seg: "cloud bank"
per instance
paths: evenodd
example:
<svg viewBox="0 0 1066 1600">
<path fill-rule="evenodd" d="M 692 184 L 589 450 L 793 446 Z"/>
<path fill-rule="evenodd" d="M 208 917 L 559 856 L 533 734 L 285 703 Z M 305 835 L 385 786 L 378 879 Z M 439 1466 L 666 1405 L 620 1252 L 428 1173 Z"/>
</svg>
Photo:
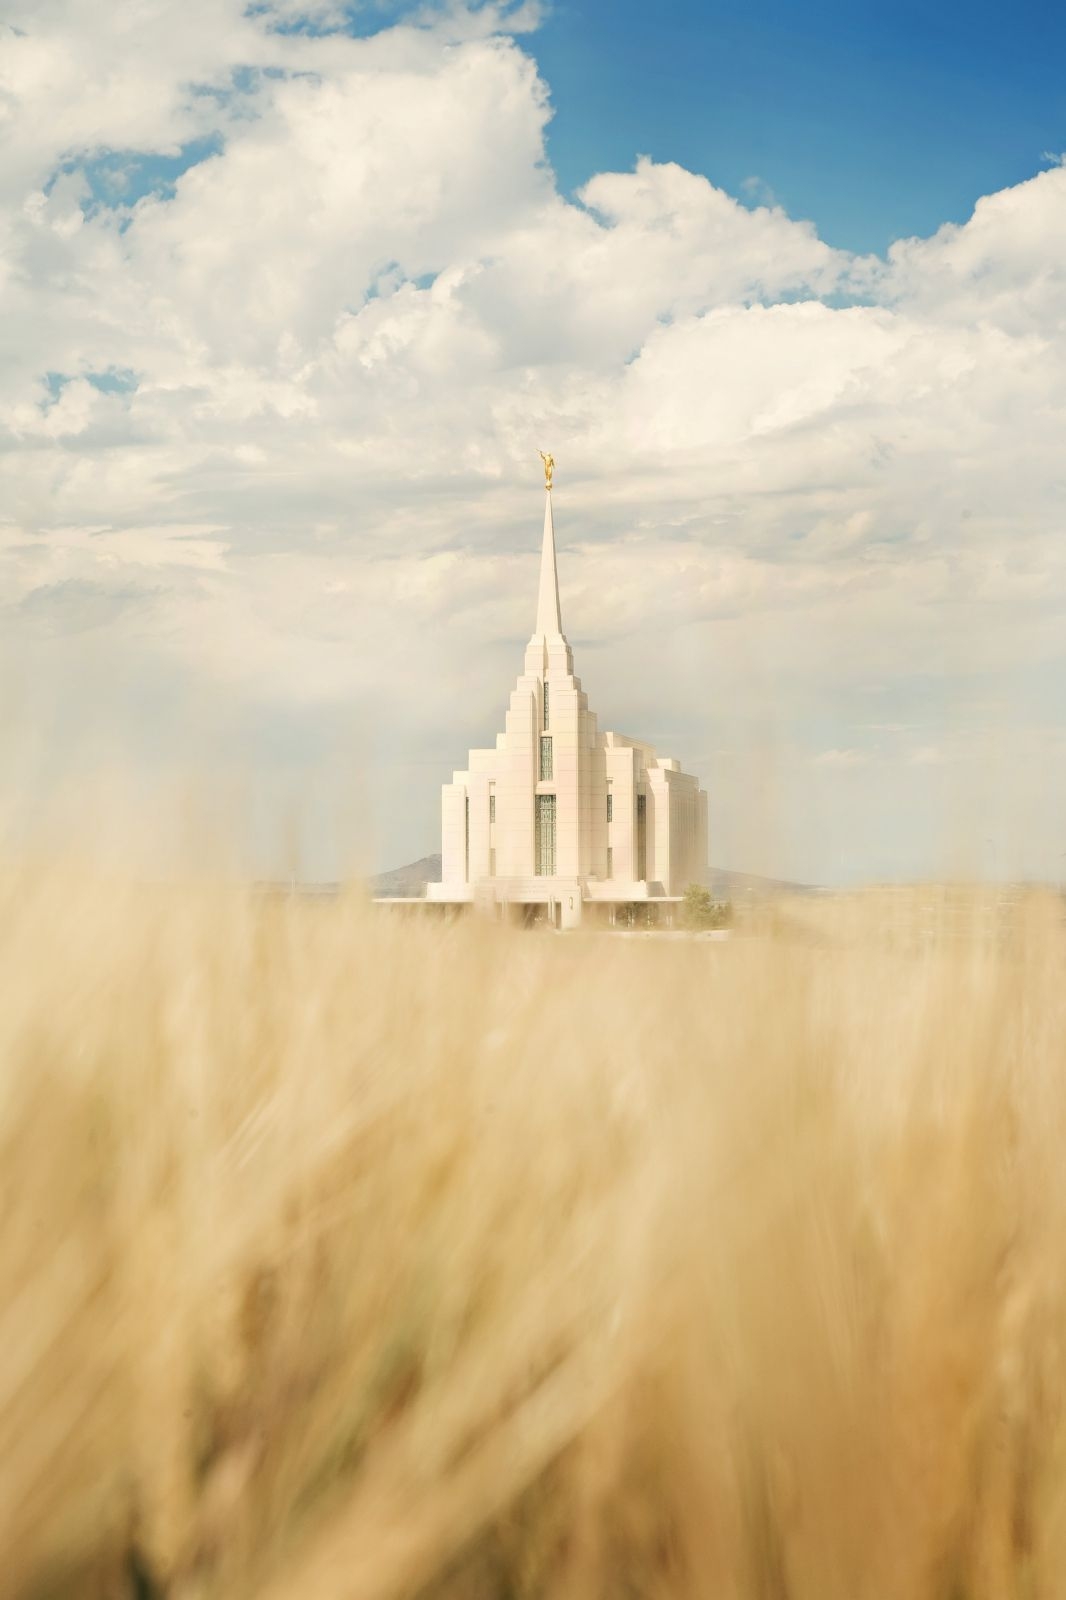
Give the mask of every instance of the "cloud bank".
<svg viewBox="0 0 1066 1600">
<path fill-rule="evenodd" d="M 536 69 L 532 10 L 451 7 L 355 37 L 341 6 L 133 0 L 122 8 L 39 0 L 9 6 L 0 51 L 0 658 L 12 720 L 35 731 L 38 752 L 23 764 L 41 793 L 80 747 L 159 772 L 208 726 L 211 764 L 239 762 L 267 859 L 294 796 L 347 794 L 372 840 L 368 866 L 433 849 L 440 781 L 496 728 L 532 619 L 539 520 L 537 447 L 555 451 L 564 619 L 603 723 L 638 728 L 700 771 L 711 789 L 714 860 L 828 881 L 980 866 L 1062 876 L 1066 665 L 1066 167 L 980 200 L 970 221 L 864 260 L 833 249 L 776 205 L 743 205 L 700 174 L 638 158 L 632 171 L 596 174 L 574 198 L 560 195 L 544 150 L 551 94 Z M 345 824 L 319 807 L 304 828 L 302 869 L 327 875 L 345 866 Z"/>
</svg>

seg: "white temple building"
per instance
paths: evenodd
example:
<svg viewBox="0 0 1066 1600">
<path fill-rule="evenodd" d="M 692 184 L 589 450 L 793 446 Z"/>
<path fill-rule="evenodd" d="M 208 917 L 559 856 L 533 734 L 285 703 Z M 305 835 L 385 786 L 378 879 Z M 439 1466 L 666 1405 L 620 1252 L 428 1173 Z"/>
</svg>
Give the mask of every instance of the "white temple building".
<svg viewBox="0 0 1066 1600">
<path fill-rule="evenodd" d="M 558 927 L 574 927 L 595 908 L 604 921 L 668 921 L 687 885 L 704 882 L 707 864 L 707 797 L 697 779 L 639 739 L 600 730 L 574 669 L 572 650 L 562 629 L 552 508 L 552 458 L 545 456 L 546 496 L 536 621 L 521 673 L 511 694 L 504 727 L 492 748 L 470 750 L 466 765 L 442 789 L 442 882 L 427 885 L 427 898 L 445 905 L 474 904 L 499 915 L 544 916 Z"/>
</svg>

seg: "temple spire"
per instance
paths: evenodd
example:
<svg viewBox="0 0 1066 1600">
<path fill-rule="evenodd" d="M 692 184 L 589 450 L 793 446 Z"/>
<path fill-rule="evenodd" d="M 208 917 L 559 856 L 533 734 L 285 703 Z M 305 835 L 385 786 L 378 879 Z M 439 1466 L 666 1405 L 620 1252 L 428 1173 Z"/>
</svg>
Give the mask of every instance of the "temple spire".
<svg viewBox="0 0 1066 1600">
<path fill-rule="evenodd" d="M 550 484 L 546 489 L 545 510 L 537 614 L 535 635 L 558 635 L 562 633 Z"/>
</svg>

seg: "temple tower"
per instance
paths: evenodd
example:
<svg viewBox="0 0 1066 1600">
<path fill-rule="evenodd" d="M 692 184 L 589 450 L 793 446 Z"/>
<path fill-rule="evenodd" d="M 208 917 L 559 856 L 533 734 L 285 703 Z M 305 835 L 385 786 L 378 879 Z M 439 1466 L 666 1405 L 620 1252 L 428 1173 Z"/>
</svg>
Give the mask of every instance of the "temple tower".
<svg viewBox="0 0 1066 1600">
<path fill-rule="evenodd" d="M 695 778 L 681 772 L 678 762 L 659 759 L 649 745 L 614 734 L 602 734 L 574 669 L 572 649 L 563 632 L 553 512 L 553 458 L 545 455 L 545 502 L 535 626 L 494 748 L 470 751 L 467 770 L 455 773 L 442 792 L 442 883 L 428 886 L 430 899 L 514 905 L 550 904 L 559 926 L 577 925 L 584 903 L 623 904 L 676 898 L 691 881 L 701 881 L 706 872 L 706 797 Z"/>
</svg>

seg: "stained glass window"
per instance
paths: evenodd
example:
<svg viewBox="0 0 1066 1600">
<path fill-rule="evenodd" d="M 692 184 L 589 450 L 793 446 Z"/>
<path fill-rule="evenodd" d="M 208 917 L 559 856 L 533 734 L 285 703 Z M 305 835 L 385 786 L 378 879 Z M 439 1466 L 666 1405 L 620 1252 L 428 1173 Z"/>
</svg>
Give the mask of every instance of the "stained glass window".
<svg viewBox="0 0 1066 1600">
<path fill-rule="evenodd" d="M 636 877 L 638 881 L 645 881 L 647 876 L 646 827 L 646 795 L 638 795 L 636 801 L 637 838 L 636 845 L 637 864 Z"/>
<path fill-rule="evenodd" d="M 555 841 L 556 795 L 536 795 L 536 876 L 555 876 Z"/>
</svg>

